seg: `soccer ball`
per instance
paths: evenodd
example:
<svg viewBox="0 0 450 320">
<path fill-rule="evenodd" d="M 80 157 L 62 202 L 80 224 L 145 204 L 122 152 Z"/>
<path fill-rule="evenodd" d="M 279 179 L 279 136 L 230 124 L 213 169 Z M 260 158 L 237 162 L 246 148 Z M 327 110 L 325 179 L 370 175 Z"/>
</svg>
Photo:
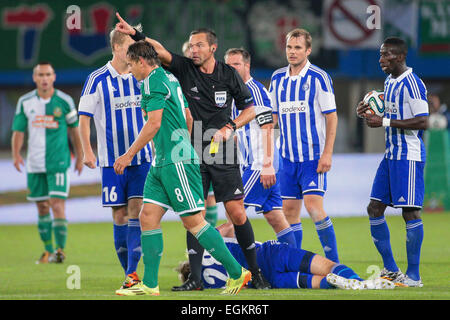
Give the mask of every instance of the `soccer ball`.
<svg viewBox="0 0 450 320">
<path fill-rule="evenodd" d="M 364 103 L 369 105 L 369 109 L 365 112 L 368 114 L 374 114 L 378 116 L 383 117 L 385 109 L 384 100 L 384 93 L 385 92 L 381 91 L 372 90 L 364 96 L 363 101 Z"/>
</svg>

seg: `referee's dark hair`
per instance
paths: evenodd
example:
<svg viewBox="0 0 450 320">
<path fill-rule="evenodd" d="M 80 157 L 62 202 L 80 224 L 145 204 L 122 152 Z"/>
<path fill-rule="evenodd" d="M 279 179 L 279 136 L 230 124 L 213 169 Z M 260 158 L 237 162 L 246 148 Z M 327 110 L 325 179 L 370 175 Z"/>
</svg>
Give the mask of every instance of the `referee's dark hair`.
<svg viewBox="0 0 450 320">
<path fill-rule="evenodd" d="M 201 28 L 191 31 L 190 36 L 197 34 L 205 33 L 207 37 L 208 42 L 210 46 L 214 44 L 218 44 L 216 33 L 211 29 L 207 28 Z"/>
<path fill-rule="evenodd" d="M 224 57 L 226 61 L 227 56 L 232 55 L 239 54 L 242 56 L 244 63 L 249 63 L 249 65 L 251 61 L 251 57 L 249 52 L 243 48 L 242 47 L 240 48 L 231 48 L 227 50 L 224 56 Z"/>
<path fill-rule="evenodd" d="M 408 50 L 408 48 L 406 43 L 403 39 L 396 37 L 389 37 L 384 40 L 383 44 L 390 45 L 396 47 L 397 52 L 405 55 L 406 57 Z"/>
<path fill-rule="evenodd" d="M 138 61 L 140 56 L 141 57 L 151 66 L 160 65 L 160 61 L 156 52 L 153 46 L 149 43 L 143 40 L 134 43 L 130 45 L 127 51 L 127 55 L 130 60 L 134 61 Z"/>
</svg>

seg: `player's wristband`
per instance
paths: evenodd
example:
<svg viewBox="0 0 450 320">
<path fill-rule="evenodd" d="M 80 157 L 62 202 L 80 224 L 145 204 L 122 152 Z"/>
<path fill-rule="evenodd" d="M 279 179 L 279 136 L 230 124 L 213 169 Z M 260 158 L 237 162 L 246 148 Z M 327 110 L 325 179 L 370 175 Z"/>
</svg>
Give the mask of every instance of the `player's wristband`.
<svg viewBox="0 0 450 320">
<path fill-rule="evenodd" d="M 145 36 L 142 32 L 138 31 L 136 28 L 132 28 L 135 30 L 135 35 L 130 35 L 131 38 L 135 41 L 145 40 L 146 37 Z"/>
<path fill-rule="evenodd" d="M 390 127 L 391 121 L 391 119 L 385 118 L 383 118 L 382 122 L 382 126 L 385 127 Z"/>
</svg>

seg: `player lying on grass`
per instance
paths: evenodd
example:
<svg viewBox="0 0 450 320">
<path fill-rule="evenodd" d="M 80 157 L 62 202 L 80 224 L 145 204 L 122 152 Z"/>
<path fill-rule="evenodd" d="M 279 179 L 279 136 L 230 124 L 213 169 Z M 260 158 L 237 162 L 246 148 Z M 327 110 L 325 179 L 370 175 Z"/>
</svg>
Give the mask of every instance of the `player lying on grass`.
<svg viewBox="0 0 450 320">
<path fill-rule="evenodd" d="M 302 249 L 294 248 L 285 243 L 281 243 L 274 240 L 270 240 L 263 243 L 256 243 L 258 263 L 265 278 L 269 281 L 272 288 L 330 289 L 335 288 L 360 290 L 369 289 L 391 289 L 395 287 L 394 283 L 385 279 L 364 280 L 360 277 L 348 266 L 334 262 L 317 254 Z M 204 254 L 202 265 L 202 279 L 206 288 L 219 288 L 223 287 L 228 276 L 223 266 L 207 253 Z M 242 252 L 234 237 L 233 224 L 227 223 L 217 228 L 224 238 L 225 243 L 232 254 L 241 265 L 245 267 L 246 263 Z M 178 266 L 177 270 L 180 274 L 182 282 L 189 276 L 189 264 L 186 260 Z"/>
</svg>

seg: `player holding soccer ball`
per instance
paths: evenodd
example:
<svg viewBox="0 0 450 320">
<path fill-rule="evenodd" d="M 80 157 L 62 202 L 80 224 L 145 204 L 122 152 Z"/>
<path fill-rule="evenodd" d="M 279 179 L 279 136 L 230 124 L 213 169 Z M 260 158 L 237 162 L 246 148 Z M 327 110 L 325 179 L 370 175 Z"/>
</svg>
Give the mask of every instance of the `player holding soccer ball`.
<svg viewBox="0 0 450 320">
<path fill-rule="evenodd" d="M 392 37 L 385 40 L 380 49 L 380 57 L 379 62 L 382 69 L 388 75 L 384 84 L 384 94 L 385 112 L 384 117 L 373 114 L 366 114 L 369 106 L 362 101 L 358 104 L 357 111 L 358 116 L 365 118 L 365 123 L 372 128 L 384 126 L 386 130 L 386 146 L 385 155 L 379 166 L 374 180 L 369 204 L 367 208 L 370 221 L 371 234 L 375 245 L 383 259 L 384 267 L 380 275 L 402 286 L 423 287 L 419 272 L 420 254 L 424 234 L 422 221 L 420 216 L 424 195 L 424 169 L 426 153 L 422 136 L 428 124 L 428 114 L 427 91 L 423 81 L 406 65 L 407 45 L 402 39 Z M 385 220 L 384 213 L 387 206 L 402 208 L 402 214 L 406 224 L 406 243 L 408 266 L 406 274 L 402 273 L 395 262 L 391 248 L 389 228 Z"/>
</svg>

